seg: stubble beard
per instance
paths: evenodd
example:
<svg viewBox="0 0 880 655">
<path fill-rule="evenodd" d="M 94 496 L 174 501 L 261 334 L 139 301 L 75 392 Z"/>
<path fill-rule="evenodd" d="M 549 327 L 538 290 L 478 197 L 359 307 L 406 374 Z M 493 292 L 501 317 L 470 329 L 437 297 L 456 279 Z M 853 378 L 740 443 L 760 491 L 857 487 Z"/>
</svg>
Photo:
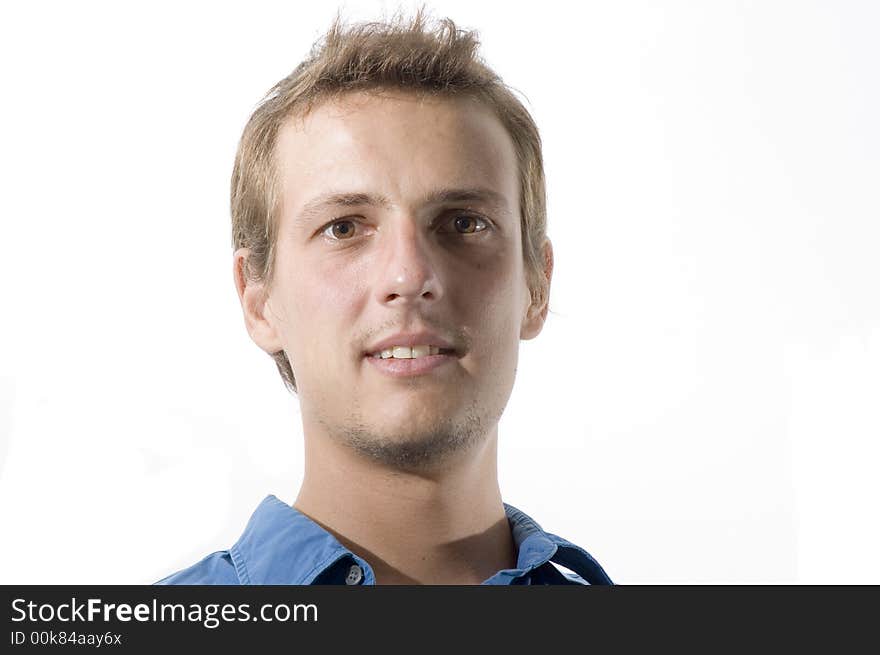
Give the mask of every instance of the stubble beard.
<svg viewBox="0 0 880 655">
<path fill-rule="evenodd" d="M 457 417 L 444 417 L 427 428 L 421 428 L 416 432 L 379 432 L 367 425 L 359 415 L 352 415 L 341 425 L 331 431 L 346 447 L 371 460 L 388 468 L 411 472 L 426 472 L 438 469 L 458 454 L 469 451 L 485 440 L 491 426 L 492 417 L 474 401 L 465 412 Z"/>
</svg>

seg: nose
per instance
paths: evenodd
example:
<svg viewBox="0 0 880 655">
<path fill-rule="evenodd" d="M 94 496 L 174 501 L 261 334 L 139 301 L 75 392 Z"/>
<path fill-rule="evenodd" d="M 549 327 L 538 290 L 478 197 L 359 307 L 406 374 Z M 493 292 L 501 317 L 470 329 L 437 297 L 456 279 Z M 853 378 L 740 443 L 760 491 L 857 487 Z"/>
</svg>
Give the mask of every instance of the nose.
<svg viewBox="0 0 880 655">
<path fill-rule="evenodd" d="M 433 250 L 428 236 L 421 231 L 418 221 L 404 216 L 401 220 L 387 224 L 382 247 L 379 283 L 376 288 L 377 300 L 381 303 L 391 305 L 407 305 L 435 301 L 443 296 L 443 289 L 436 260 L 439 253 Z"/>
</svg>

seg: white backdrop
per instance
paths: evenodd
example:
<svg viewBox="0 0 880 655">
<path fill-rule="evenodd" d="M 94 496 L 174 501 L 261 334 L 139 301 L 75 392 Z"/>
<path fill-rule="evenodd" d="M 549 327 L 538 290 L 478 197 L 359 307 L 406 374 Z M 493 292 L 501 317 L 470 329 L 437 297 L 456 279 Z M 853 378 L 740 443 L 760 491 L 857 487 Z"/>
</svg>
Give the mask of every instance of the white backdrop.
<svg viewBox="0 0 880 655">
<path fill-rule="evenodd" d="M 523 344 L 518 379 L 500 430 L 500 474 L 504 499 L 532 515 L 546 528 L 590 549 L 617 582 L 880 583 L 877 473 L 880 430 L 880 199 L 879 4 L 867 2 L 435 2 L 429 8 L 481 32 L 484 56 L 526 99 L 543 133 L 556 268 L 551 298 L 552 314 L 540 338 Z M 3 298 L 0 347 L 0 583 L 149 583 L 235 541 L 254 507 L 268 492 L 292 503 L 303 471 L 298 405 L 245 331 L 232 281 L 227 184 L 239 133 L 261 94 L 296 65 L 338 9 L 318 2 L 179 3 L 5 3 L 0 11 L 0 156 Z M 396 3 L 347 2 L 343 12 L 354 19 L 379 17 Z"/>
</svg>

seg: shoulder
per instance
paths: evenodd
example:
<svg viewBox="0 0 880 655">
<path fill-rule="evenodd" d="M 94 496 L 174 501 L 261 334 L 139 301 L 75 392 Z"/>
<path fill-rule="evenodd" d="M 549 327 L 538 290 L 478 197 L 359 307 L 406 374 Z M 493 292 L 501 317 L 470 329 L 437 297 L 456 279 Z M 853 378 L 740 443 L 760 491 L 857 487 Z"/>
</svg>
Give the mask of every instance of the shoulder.
<svg viewBox="0 0 880 655">
<path fill-rule="evenodd" d="M 571 584 L 612 585 L 613 583 L 599 563 L 583 548 L 557 535 L 544 531 L 536 521 L 517 508 L 505 503 L 505 510 L 511 527 L 512 535 L 519 552 L 518 566 L 537 565 L 546 563 L 551 566 L 551 570 L 545 570 L 553 584 Z"/>
<path fill-rule="evenodd" d="M 170 575 L 154 583 L 158 585 L 237 585 L 241 584 L 229 550 L 212 553 L 193 565 Z"/>
<path fill-rule="evenodd" d="M 586 585 L 591 585 L 588 581 L 576 573 L 572 572 L 562 572 L 563 576 L 569 581 L 569 583 L 575 584 Z"/>
<path fill-rule="evenodd" d="M 576 584 L 603 585 L 610 585 L 614 584 L 599 562 L 586 550 L 575 544 L 554 534 L 547 533 L 548 537 L 556 544 L 557 550 L 553 557 L 553 562 L 561 565 L 569 570 L 562 572 L 568 580 Z"/>
</svg>

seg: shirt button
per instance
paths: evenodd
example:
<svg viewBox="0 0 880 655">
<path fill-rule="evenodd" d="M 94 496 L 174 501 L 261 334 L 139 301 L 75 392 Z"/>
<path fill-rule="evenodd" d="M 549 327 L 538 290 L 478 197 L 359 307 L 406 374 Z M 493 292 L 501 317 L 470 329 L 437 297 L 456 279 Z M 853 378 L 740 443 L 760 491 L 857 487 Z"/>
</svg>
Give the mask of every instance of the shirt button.
<svg viewBox="0 0 880 655">
<path fill-rule="evenodd" d="M 359 585 L 363 578 L 363 572 L 360 566 L 354 563 L 350 568 L 346 577 L 345 582 L 346 585 Z"/>
</svg>

